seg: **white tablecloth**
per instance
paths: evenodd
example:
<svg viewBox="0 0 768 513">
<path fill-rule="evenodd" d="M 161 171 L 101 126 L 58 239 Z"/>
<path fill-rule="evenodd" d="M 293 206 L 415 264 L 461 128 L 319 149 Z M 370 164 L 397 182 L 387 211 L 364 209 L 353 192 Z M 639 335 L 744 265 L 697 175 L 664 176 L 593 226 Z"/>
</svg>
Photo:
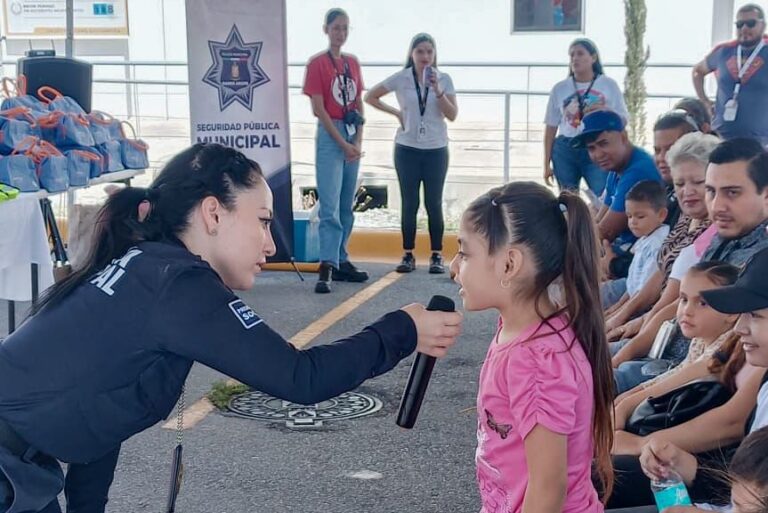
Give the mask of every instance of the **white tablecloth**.
<svg viewBox="0 0 768 513">
<path fill-rule="evenodd" d="M 0 202 L 0 299 L 19 301 L 28 301 L 32 300 L 31 279 L 31 263 L 37 263 L 39 272 L 39 289 L 40 293 L 53 284 L 53 265 L 43 218 L 39 202 L 35 200 L 13 200 Z"/>
</svg>

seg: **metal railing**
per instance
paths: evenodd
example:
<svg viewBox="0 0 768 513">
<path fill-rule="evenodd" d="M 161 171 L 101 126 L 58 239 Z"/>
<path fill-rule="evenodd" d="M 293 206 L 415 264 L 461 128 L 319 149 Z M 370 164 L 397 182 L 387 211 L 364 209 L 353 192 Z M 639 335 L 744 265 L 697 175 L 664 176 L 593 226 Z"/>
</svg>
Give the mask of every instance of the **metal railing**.
<svg viewBox="0 0 768 513">
<path fill-rule="evenodd" d="M 161 67 L 163 76 L 168 76 L 168 68 L 181 72 L 188 64 L 183 61 L 94 61 L 94 84 L 111 86 L 118 85 L 125 87 L 124 92 L 94 92 L 106 95 L 124 95 L 127 116 L 135 121 L 137 132 L 141 136 L 143 119 L 188 119 L 188 113 L 184 116 L 172 116 L 169 105 L 172 98 L 186 98 L 188 94 L 187 88 L 189 83 L 186 79 L 168 80 L 142 77 L 139 69 L 157 70 Z M 532 127 L 540 128 L 543 124 L 539 118 L 532 123 L 531 114 L 531 99 L 547 97 L 550 92 L 548 88 L 555 82 L 550 79 L 547 88 L 532 89 L 533 82 L 545 82 L 545 79 L 534 80 L 534 73 L 548 70 L 553 71 L 562 70 L 559 80 L 566 74 L 567 63 L 551 63 L 545 62 L 525 63 L 503 62 L 470 62 L 457 61 L 441 63 L 441 68 L 448 70 L 473 69 L 519 70 L 525 73 L 523 87 L 514 89 L 456 89 L 459 96 L 503 99 L 503 140 L 502 181 L 510 180 L 510 149 L 512 141 L 512 99 L 520 97 L 524 99 L 524 141 L 532 142 L 539 139 L 531 139 Z M 142 114 L 141 99 L 158 96 L 163 97 L 164 115 Z M 652 92 L 647 95 L 649 100 L 659 100 L 667 109 L 675 99 L 692 93 L 692 89 L 686 92 L 664 93 Z M 686 71 L 691 69 L 691 64 L 673 63 L 648 64 L 647 71 L 668 70 Z M 396 62 L 362 62 L 362 68 L 384 68 L 399 69 L 403 64 Z M 101 68 L 122 68 L 122 77 L 99 76 Z M 625 65 L 616 63 L 607 63 L 603 67 L 618 72 L 609 74 L 618 79 Z M 5 59 L 3 63 L 3 75 L 12 75 L 11 68 L 15 68 L 15 61 Z M 306 62 L 289 62 L 289 71 L 304 69 Z M 302 86 L 290 83 L 289 88 L 292 92 L 300 91 Z M 142 87 L 154 90 L 141 92 Z M 453 142 L 463 142 L 454 138 Z M 153 89 L 162 88 L 160 92 Z"/>
</svg>

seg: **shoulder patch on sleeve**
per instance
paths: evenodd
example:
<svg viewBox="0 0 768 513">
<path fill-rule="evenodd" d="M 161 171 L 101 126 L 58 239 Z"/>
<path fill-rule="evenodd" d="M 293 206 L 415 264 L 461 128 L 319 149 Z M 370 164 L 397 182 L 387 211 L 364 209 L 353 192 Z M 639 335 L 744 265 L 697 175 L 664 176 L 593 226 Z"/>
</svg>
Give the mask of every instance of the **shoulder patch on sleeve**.
<svg viewBox="0 0 768 513">
<path fill-rule="evenodd" d="M 227 304 L 228 306 L 243 326 L 247 329 L 249 329 L 263 322 L 253 310 L 240 299 L 236 299 Z"/>
</svg>

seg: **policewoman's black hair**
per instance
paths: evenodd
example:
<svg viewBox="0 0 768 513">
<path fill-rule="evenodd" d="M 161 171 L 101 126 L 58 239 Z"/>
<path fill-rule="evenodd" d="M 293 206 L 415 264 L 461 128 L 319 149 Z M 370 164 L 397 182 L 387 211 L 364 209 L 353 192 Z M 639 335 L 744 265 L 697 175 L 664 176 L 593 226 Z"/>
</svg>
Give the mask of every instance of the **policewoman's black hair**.
<svg viewBox="0 0 768 513">
<path fill-rule="evenodd" d="M 437 50 L 436 43 L 433 37 L 426 33 L 419 33 L 414 36 L 409 46 L 409 48 L 405 66 L 403 67 L 406 69 L 414 66 L 414 62 L 412 56 L 414 49 L 420 44 L 424 42 L 428 42 L 433 46 L 434 50 L 434 61 L 432 65 L 436 68 L 438 64 L 437 57 Z"/>
<path fill-rule="evenodd" d="M 602 500 L 606 501 L 613 488 L 613 470 L 610 452 L 613 442 L 613 409 L 614 389 L 612 369 L 599 293 L 598 252 L 598 238 L 589 208 L 577 195 L 564 191 L 557 198 L 548 188 L 533 182 L 515 182 L 493 189 L 473 201 L 464 214 L 464 224 L 487 241 L 491 255 L 513 243 L 525 246 L 532 256 L 537 271 L 531 290 L 525 291 L 538 307 L 539 301 L 548 294 L 550 286 L 561 278 L 565 305 L 551 317 L 565 314 L 592 367 L 594 395 L 593 425 L 595 446 L 595 465 L 604 489 Z M 541 320 L 547 324 L 552 317 Z"/>
<path fill-rule="evenodd" d="M 100 211 L 97 219 L 94 242 L 84 267 L 48 289 L 33 310 L 33 314 L 48 306 L 52 306 L 61 301 L 80 285 L 136 244 L 143 241 L 179 241 L 179 236 L 188 228 L 190 212 L 206 197 L 213 196 L 227 209 L 234 209 L 236 192 L 257 187 L 263 180 L 263 174 L 258 164 L 236 150 L 214 143 L 198 143 L 174 156 L 164 167 L 149 188 L 126 187 L 111 195 Z M 139 204 L 148 200 L 148 214 L 140 223 L 139 218 Z"/>
<path fill-rule="evenodd" d="M 598 49 L 593 41 L 587 38 L 576 38 L 569 46 L 569 50 L 578 45 L 585 49 L 591 56 L 596 58 L 596 59 L 592 67 L 595 77 L 604 74 L 604 72 Z M 569 76 L 573 76 L 573 70 L 569 67 Z"/>
</svg>

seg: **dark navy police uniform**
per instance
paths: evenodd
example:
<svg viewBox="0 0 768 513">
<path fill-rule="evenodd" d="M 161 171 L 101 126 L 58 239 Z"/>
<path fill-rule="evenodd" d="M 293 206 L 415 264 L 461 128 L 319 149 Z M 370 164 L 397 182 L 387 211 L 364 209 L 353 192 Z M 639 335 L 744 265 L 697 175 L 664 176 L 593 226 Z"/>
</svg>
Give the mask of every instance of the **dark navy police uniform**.
<svg viewBox="0 0 768 513">
<path fill-rule="evenodd" d="M 200 362 L 268 394 L 294 402 L 308 404 L 331 398 L 387 371 L 415 350 L 417 335 L 414 323 L 404 311 L 391 312 L 356 335 L 335 343 L 298 351 L 275 332 L 224 284 L 208 264 L 178 244 L 158 242 L 142 242 L 52 307 L 46 307 L 0 345 L 0 512 L 59 511 L 55 498 L 65 484 L 59 461 L 70 463 L 66 485 L 69 513 L 103 510 L 121 442 L 166 418 L 175 406 L 193 361 Z M 98 494 L 102 505 L 80 510 L 77 506 L 90 483 L 93 488 L 87 495 Z"/>
</svg>

